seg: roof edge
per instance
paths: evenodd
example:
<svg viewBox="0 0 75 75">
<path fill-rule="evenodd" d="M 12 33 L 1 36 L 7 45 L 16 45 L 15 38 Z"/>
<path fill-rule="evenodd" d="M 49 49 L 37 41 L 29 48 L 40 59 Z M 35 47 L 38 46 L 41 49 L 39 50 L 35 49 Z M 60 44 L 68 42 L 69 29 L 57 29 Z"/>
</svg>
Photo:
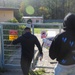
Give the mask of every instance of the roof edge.
<svg viewBox="0 0 75 75">
<path fill-rule="evenodd" d="M 19 10 L 19 8 L 7 7 L 0 7 L 0 10 Z"/>
</svg>

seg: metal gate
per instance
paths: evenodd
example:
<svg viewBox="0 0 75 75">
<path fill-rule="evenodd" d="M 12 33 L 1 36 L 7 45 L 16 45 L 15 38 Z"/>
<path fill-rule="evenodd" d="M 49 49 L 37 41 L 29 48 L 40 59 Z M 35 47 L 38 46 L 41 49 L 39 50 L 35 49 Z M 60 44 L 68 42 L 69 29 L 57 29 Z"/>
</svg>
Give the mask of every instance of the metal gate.
<svg viewBox="0 0 75 75">
<path fill-rule="evenodd" d="M 2 56 L 1 56 L 1 62 L 3 67 L 10 68 L 10 67 L 13 68 L 13 67 L 20 67 L 20 64 L 19 63 L 20 63 L 20 58 L 21 56 L 20 55 L 21 55 L 21 52 L 20 52 L 21 50 L 20 50 L 20 45 L 18 44 L 18 45 L 11 45 L 11 43 L 13 39 L 15 39 L 21 35 L 22 35 L 23 30 L 25 28 L 26 24 L 23 24 L 22 23 L 20 24 L 20 23 L 2 23 L 0 25 L 1 26 L 1 33 L 3 34 L 1 35 L 1 40 L 3 40 L 1 41 L 1 46 L 2 48 L 1 48 L 1 54 Z M 11 66 L 12 66 L 12 67 Z"/>
<path fill-rule="evenodd" d="M 20 67 L 20 63 L 19 65 L 20 61 L 21 53 L 20 51 L 22 51 L 20 49 L 20 45 L 19 44 L 17 45 L 10 45 L 13 39 L 11 38 L 16 38 L 20 36 L 20 34 L 21 36 L 24 28 L 25 28 L 26 24 L 27 23 L 0 23 L 0 34 L 1 32 L 0 37 L 0 50 L 1 48 L 0 53 L 0 66 L 2 66 L 8 68 L 12 68 L 16 67 L 14 68 Z M 42 30 L 46 30 L 45 31 L 53 29 L 52 28 L 56 29 L 60 29 L 59 30 L 60 33 L 61 31 L 62 24 L 54 24 L 46 23 L 48 24 L 42 23 L 38 23 L 31 25 L 33 26 L 32 29 L 32 33 L 34 33 L 37 37 L 39 34 L 39 37 L 41 37 L 41 34 L 40 36 Z M 37 28 L 41 29 L 38 31 L 40 31 L 38 34 L 37 30 L 38 32 Z M 12 35 L 13 31 L 17 32 L 16 33 L 16 36 L 15 33 L 13 34 Z M 40 40 L 42 38 L 38 39 Z M 41 40 L 40 42 L 42 43 Z"/>
</svg>

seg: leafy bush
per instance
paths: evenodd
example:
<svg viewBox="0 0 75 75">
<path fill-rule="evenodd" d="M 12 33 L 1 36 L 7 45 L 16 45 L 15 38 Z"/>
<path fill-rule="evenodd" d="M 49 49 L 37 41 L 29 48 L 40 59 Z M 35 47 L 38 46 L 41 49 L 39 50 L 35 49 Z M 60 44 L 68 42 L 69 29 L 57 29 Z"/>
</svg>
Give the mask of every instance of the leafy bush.
<svg viewBox="0 0 75 75">
<path fill-rule="evenodd" d="M 23 14 L 19 11 L 14 11 L 14 15 L 15 17 L 18 21 L 20 24 L 22 22 L 22 18 Z"/>
<path fill-rule="evenodd" d="M 40 69 L 35 71 L 30 71 L 29 75 L 41 75 L 45 73 L 45 70 L 44 69 Z"/>
<path fill-rule="evenodd" d="M 15 17 L 14 19 L 12 19 L 6 22 L 17 23 L 18 23 L 18 21 Z"/>
</svg>

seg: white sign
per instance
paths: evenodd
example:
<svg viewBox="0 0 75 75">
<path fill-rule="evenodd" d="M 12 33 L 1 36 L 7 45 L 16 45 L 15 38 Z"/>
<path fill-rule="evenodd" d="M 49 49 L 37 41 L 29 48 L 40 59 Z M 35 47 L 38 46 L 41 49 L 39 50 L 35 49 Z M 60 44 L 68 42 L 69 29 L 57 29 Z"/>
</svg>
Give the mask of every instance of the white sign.
<svg viewBox="0 0 75 75">
<path fill-rule="evenodd" d="M 43 39 L 44 45 L 43 43 L 43 47 L 44 47 L 48 49 L 50 48 L 52 41 L 46 40 L 48 39 Z"/>
</svg>

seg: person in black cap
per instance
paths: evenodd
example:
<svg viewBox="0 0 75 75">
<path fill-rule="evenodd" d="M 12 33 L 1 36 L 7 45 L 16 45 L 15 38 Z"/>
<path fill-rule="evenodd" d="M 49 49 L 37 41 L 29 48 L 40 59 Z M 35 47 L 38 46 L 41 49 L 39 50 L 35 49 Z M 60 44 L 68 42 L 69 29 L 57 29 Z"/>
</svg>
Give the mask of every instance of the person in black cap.
<svg viewBox="0 0 75 75">
<path fill-rule="evenodd" d="M 49 50 L 49 54 L 50 58 L 54 60 L 55 58 L 57 61 L 57 66 L 56 64 L 54 71 L 55 69 L 55 74 L 53 75 L 75 75 L 75 14 L 71 13 L 69 13 L 65 16 L 63 24 L 64 33 L 63 31 L 62 33 L 57 35 L 53 40 Z"/>
<path fill-rule="evenodd" d="M 21 45 L 21 53 L 22 51 L 21 56 L 21 67 L 24 75 L 28 75 L 30 67 L 31 62 L 34 55 L 34 46 L 36 45 L 38 47 L 40 55 L 40 59 L 41 61 L 43 56 L 42 49 L 42 48 L 36 36 L 32 34 L 31 35 L 31 31 L 30 28 L 27 27 L 24 29 L 24 33 L 22 34 L 23 35 L 13 41 L 12 44 L 15 44 L 13 45 L 20 43 Z"/>
</svg>

